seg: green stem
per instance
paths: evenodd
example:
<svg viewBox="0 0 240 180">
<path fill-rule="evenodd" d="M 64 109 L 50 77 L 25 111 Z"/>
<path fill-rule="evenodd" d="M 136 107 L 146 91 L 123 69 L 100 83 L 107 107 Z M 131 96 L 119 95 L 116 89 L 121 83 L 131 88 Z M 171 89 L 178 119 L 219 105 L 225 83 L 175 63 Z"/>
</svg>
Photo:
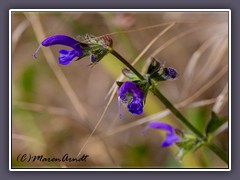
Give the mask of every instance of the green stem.
<svg viewBox="0 0 240 180">
<path fill-rule="evenodd" d="M 152 91 L 154 95 L 156 95 L 163 104 L 177 117 L 178 117 L 181 122 L 185 125 L 194 133 L 200 138 L 202 139 L 204 137 L 201 132 L 200 132 L 179 112 L 165 96 L 157 89 L 156 88 L 154 85 L 153 88 L 150 90 Z"/>
<path fill-rule="evenodd" d="M 142 80 L 144 80 L 144 77 L 127 61 L 119 54 L 114 50 L 112 49 L 110 52 L 124 64 L 133 72 Z"/>
<path fill-rule="evenodd" d="M 204 144 L 211 150 L 219 157 L 227 164 L 228 164 L 228 157 L 225 153 L 225 152 L 222 151 L 219 147 L 212 143 L 206 143 L 208 144 Z"/>
<path fill-rule="evenodd" d="M 228 158 L 226 154 L 214 144 L 206 143 L 206 139 L 202 133 L 197 129 L 180 113 L 166 97 L 153 85 L 151 86 L 154 88 L 151 88 L 152 93 L 156 96 L 157 96 L 160 101 L 177 117 L 178 117 L 178 119 L 194 133 L 203 141 L 205 142 L 206 146 L 216 154 L 220 158 L 227 164 L 228 164 Z M 138 79 L 144 80 L 145 78 L 127 61 L 117 52 L 111 48 L 110 53 L 113 55 L 117 58 L 124 64 L 133 72 L 140 78 Z"/>
<path fill-rule="evenodd" d="M 169 102 L 167 98 L 165 98 L 157 88 L 153 85 L 152 84 L 151 92 L 152 90 L 153 94 L 157 96 L 162 103 L 174 114 L 180 119 L 182 123 L 186 125 L 191 131 L 195 133 L 198 137 L 203 138 L 204 136 L 191 124 L 190 124 L 184 116 Z M 141 79 L 144 80 L 144 77 L 129 63 L 119 54 L 114 50 L 112 50 L 111 53 L 116 57 L 123 63 L 133 72 Z"/>
</svg>

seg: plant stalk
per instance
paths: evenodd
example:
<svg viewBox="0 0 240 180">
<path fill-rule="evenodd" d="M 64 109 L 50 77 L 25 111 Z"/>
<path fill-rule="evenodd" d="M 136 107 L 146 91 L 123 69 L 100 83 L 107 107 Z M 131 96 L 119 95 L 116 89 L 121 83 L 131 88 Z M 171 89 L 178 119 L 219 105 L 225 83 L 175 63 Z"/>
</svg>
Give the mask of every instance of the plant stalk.
<svg viewBox="0 0 240 180">
<path fill-rule="evenodd" d="M 169 100 L 154 86 L 156 85 L 152 85 L 152 89 L 151 87 L 150 89 L 154 95 L 158 97 L 158 98 L 174 115 L 186 126 L 203 141 L 204 141 L 207 147 L 211 150 L 220 158 L 227 164 L 228 164 L 228 158 L 226 154 L 214 144 L 206 143 L 206 139 L 202 133 L 197 129 L 183 116 L 181 112 L 177 110 Z M 144 80 L 145 78 L 127 61 L 117 52 L 113 49 L 111 49 L 110 52 L 113 55 L 129 68 L 129 69 L 139 77 L 139 79 Z"/>
<path fill-rule="evenodd" d="M 206 144 L 205 144 L 208 148 L 212 150 L 215 154 L 227 164 L 228 164 L 228 157 L 225 153 L 225 152 L 222 151 L 219 147 L 212 143 L 208 143 Z"/>
</svg>

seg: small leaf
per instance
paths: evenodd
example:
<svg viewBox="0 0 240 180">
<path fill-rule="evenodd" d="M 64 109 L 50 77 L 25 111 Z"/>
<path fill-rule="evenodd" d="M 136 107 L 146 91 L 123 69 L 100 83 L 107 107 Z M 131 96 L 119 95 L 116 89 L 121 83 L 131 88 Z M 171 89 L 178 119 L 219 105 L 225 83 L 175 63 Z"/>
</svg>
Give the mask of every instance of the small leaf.
<svg viewBox="0 0 240 180">
<path fill-rule="evenodd" d="M 160 81 L 164 81 L 168 79 L 166 79 L 161 75 L 159 73 L 155 73 L 151 75 L 150 78 L 157 82 Z"/>
<path fill-rule="evenodd" d="M 129 80 L 134 81 L 138 81 L 139 79 L 139 77 L 134 73 L 130 70 L 126 68 L 123 68 L 122 71 L 123 75 L 129 79 Z"/>
<path fill-rule="evenodd" d="M 180 129 L 176 129 L 175 127 L 175 132 L 178 136 L 183 138 L 184 136 L 184 132 Z"/>
<path fill-rule="evenodd" d="M 210 120 L 208 124 L 207 123 L 206 131 L 206 135 L 208 135 L 216 131 L 226 120 L 224 117 L 218 117 L 215 112 L 212 111 L 211 119 Z"/>
<path fill-rule="evenodd" d="M 147 82 L 146 80 L 140 80 L 136 82 L 137 86 L 144 92 L 144 103 L 145 101 L 147 96 L 150 86 Z"/>
<path fill-rule="evenodd" d="M 185 155 L 187 155 L 190 151 L 194 151 L 194 150 L 198 149 L 198 147 L 202 145 L 202 143 L 196 139 L 190 139 L 190 140 L 182 142 L 178 142 L 176 143 L 177 145 L 180 149 L 179 148 L 179 153 L 177 155 L 178 160 L 180 160 L 181 161 Z"/>
<path fill-rule="evenodd" d="M 116 81 L 116 83 L 120 88 L 124 82 Z"/>
</svg>

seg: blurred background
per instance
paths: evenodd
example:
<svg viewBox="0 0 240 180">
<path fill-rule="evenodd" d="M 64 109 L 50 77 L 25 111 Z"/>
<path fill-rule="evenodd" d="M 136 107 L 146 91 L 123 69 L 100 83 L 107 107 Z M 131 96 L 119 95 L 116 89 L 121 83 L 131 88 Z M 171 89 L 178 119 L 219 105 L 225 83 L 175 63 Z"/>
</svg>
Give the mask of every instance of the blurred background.
<svg viewBox="0 0 240 180">
<path fill-rule="evenodd" d="M 120 75 L 124 65 L 111 55 L 106 55 L 95 67 L 89 67 L 89 56 L 78 61 L 72 61 L 69 66 L 58 65 L 58 50 L 63 48 L 59 45 L 48 48 L 42 47 L 38 53 L 38 60 L 34 59 L 33 54 L 42 40 L 49 36 L 56 34 L 64 34 L 78 39 L 80 35 L 91 34 L 97 36 L 108 34 L 113 40 L 113 48 L 130 62 L 136 62 L 135 67 L 142 72 L 151 55 L 167 66 L 175 68 L 180 73 L 176 80 L 161 82 L 158 86 L 159 90 L 173 103 L 179 107 L 181 112 L 203 133 L 213 109 L 219 116 L 228 117 L 228 12 L 38 12 L 12 12 L 11 18 L 12 76 L 12 166 L 16 168 L 26 167 L 35 168 L 71 167 L 80 168 L 94 167 L 101 168 L 111 167 L 116 168 L 123 167 L 128 168 L 209 168 L 228 167 L 219 158 L 208 149 L 203 147 L 194 152 L 190 152 L 181 160 L 177 159 L 178 150 L 177 146 L 161 148 L 161 142 L 165 136 L 164 132 L 150 130 L 143 136 L 141 132 L 150 120 L 166 122 L 177 128 L 187 130 L 172 114 L 166 114 L 164 105 L 149 92 L 142 116 L 131 115 L 123 106 L 123 119 L 119 119 L 117 96 L 112 97 L 107 96 L 112 86 Z M 71 163 L 47 162 L 20 162 L 16 160 L 19 154 L 27 153 L 49 157 L 61 157 L 66 153 L 75 158 L 82 148 L 82 154 L 89 155 L 86 162 Z M 228 153 L 228 123 L 225 123 L 215 134 L 213 139 L 215 144 Z M 88 138 L 103 114 L 104 110 L 107 110 L 92 137 Z"/>
</svg>

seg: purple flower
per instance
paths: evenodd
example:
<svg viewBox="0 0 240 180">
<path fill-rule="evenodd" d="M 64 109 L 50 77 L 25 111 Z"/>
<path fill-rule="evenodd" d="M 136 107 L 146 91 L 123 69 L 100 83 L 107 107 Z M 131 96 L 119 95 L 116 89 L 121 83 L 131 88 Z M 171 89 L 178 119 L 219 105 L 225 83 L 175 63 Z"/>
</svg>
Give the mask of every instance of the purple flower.
<svg viewBox="0 0 240 180">
<path fill-rule="evenodd" d="M 36 57 L 36 55 L 41 46 L 45 46 L 46 47 L 54 45 L 61 45 L 68 46 L 72 48 L 72 50 L 67 50 L 63 49 L 59 50 L 59 53 L 60 55 L 58 59 L 59 60 L 59 64 L 66 65 L 67 65 L 76 57 L 81 58 L 81 57 L 83 54 L 83 50 L 82 50 L 79 42 L 72 38 L 68 36 L 64 35 L 54 35 L 52 36 L 51 36 L 42 41 L 41 45 L 38 48 L 34 54 L 35 59 Z"/>
<path fill-rule="evenodd" d="M 147 126 L 143 132 L 144 133 L 148 128 L 157 129 L 163 130 L 166 131 L 166 136 L 161 145 L 162 148 L 170 146 L 174 143 L 179 141 L 179 139 L 176 134 L 175 131 L 174 127 L 171 126 L 171 125 L 161 122 L 150 122 Z"/>
<path fill-rule="evenodd" d="M 133 114 L 137 114 L 138 115 L 142 114 L 143 110 L 143 104 L 144 96 L 144 92 L 136 86 L 133 82 L 127 81 L 121 85 L 121 86 L 118 91 L 119 108 L 120 114 L 120 119 L 122 115 L 121 113 L 120 102 L 122 102 L 127 105 L 128 110 Z"/>
</svg>

